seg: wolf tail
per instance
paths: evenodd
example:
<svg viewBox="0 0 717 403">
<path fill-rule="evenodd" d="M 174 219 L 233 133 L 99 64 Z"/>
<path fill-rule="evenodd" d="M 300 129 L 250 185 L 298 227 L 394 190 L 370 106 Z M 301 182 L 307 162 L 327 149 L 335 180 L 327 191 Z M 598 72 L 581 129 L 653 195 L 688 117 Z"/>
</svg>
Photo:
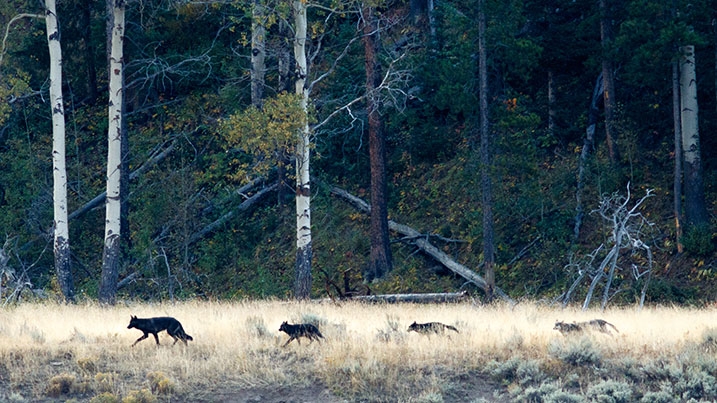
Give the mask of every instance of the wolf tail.
<svg viewBox="0 0 717 403">
<path fill-rule="evenodd" d="M 459 333 L 458 329 L 456 327 L 448 325 L 446 325 L 446 329 L 447 328 L 456 332 L 457 333 Z"/>
</svg>

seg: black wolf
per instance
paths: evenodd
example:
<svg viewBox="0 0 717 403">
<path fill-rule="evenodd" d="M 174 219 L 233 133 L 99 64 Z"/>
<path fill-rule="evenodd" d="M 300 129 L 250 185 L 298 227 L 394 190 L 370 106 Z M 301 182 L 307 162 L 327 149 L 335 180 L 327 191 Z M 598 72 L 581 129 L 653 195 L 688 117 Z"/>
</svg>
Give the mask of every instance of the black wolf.
<svg viewBox="0 0 717 403">
<path fill-rule="evenodd" d="M 414 331 L 418 333 L 425 334 L 429 334 L 433 333 L 437 334 L 441 334 L 445 333 L 445 330 L 448 329 L 455 331 L 456 333 L 460 333 L 455 327 L 437 322 L 432 322 L 419 324 L 414 321 L 409 327 L 407 331 Z"/>
<path fill-rule="evenodd" d="M 158 332 L 165 330 L 174 340 L 174 344 L 180 340 L 187 346 L 187 340 L 193 340 L 193 338 L 185 332 L 180 322 L 176 319 L 171 317 L 138 318 L 135 316 L 131 316 L 131 320 L 127 328 L 129 329 L 136 328 L 144 333 L 144 334 L 133 343 L 132 347 L 142 340 L 146 339 L 150 333 L 154 336 L 157 345 L 159 345 Z"/>
<path fill-rule="evenodd" d="M 300 337 L 305 337 L 309 339 L 311 344 L 314 339 L 319 340 L 320 338 L 323 339 L 324 337 L 316 326 L 312 324 L 288 324 L 285 320 L 281 325 L 279 331 L 283 331 L 291 337 L 287 341 L 283 346 L 288 345 L 292 340 L 296 340 L 300 345 Z"/>
</svg>

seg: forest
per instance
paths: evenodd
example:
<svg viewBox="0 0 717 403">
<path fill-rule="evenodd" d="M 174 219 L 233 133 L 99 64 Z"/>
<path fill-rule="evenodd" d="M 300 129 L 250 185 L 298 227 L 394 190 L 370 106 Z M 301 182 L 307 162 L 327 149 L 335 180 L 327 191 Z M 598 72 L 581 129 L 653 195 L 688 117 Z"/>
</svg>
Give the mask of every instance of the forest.
<svg viewBox="0 0 717 403">
<path fill-rule="evenodd" d="M 634 304 L 704 304 L 714 299 L 717 273 L 714 230 L 717 109 L 717 14 L 712 1 L 462 0 L 309 0 L 285 1 L 263 0 L 70 0 L 37 2 L 10 0 L 0 4 L 0 234 L 0 296 L 2 304 L 29 299 L 147 300 L 277 298 L 345 298 L 363 295 L 464 292 L 478 299 L 532 300 L 587 307 Z"/>
</svg>

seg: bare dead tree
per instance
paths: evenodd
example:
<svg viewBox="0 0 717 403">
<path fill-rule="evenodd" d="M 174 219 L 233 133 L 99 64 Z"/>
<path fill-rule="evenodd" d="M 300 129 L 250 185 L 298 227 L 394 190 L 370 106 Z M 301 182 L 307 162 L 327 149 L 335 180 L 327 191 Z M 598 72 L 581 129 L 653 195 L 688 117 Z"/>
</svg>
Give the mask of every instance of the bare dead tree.
<svg viewBox="0 0 717 403">
<path fill-rule="evenodd" d="M 583 261 L 567 265 L 566 269 L 577 270 L 578 276 L 572 283 L 563 300 L 566 305 L 580 283 L 586 277 L 592 277 L 582 307 L 584 311 L 588 308 L 596 287 L 603 281 L 605 282 L 601 306 L 604 310 L 610 298 L 610 292 L 616 272 L 621 270 L 619 263 L 623 251 L 630 250 L 632 254 L 646 253 L 648 262 L 647 267 L 642 269 L 634 265 L 632 273 L 636 281 L 646 275 L 646 281 L 642 289 L 640 306 L 643 306 L 648 283 L 651 278 L 652 266 L 652 253 L 650 248 L 643 240 L 647 235 L 649 229 L 654 228 L 654 224 L 647 219 L 639 210 L 648 198 L 654 196 L 653 189 L 647 189 L 645 195 L 631 206 L 631 190 L 628 182 L 626 195 L 622 195 L 616 192 L 608 196 L 603 196 L 597 209 L 593 210 L 590 214 L 598 214 L 608 226 L 610 233 L 605 242 L 601 244 L 585 257 Z M 599 261 L 598 266 L 594 265 L 595 261 Z"/>
</svg>

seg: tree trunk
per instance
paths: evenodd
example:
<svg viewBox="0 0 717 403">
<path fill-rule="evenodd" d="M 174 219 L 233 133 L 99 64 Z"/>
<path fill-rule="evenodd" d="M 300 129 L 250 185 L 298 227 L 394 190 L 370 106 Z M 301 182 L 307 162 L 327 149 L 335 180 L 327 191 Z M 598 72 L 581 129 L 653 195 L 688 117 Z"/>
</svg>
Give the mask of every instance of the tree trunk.
<svg viewBox="0 0 717 403">
<path fill-rule="evenodd" d="M 296 159 L 296 235 L 297 239 L 295 289 L 295 299 L 306 299 L 310 297 L 312 281 L 311 265 L 312 253 L 310 194 L 310 176 L 309 172 L 310 154 L 310 135 L 308 123 L 308 88 L 306 84 L 308 69 L 306 54 L 307 26 L 307 14 L 305 0 L 294 0 L 293 8 L 295 23 L 294 54 L 296 62 L 296 74 L 295 91 L 300 97 L 305 119 L 304 125 L 297 136 Z"/>
<path fill-rule="evenodd" d="M 66 302 L 74 302 L 74 287 L 71 269 L 68 217 L 65 130 L 65 124 L 62 85 L 62 55 L 55 0 L 45 0 L 45 14 L 46 30 L 50 59 L 50 86 L 49 90 L 52 113 L 53 141 L 53 180 L 54 234 L 54 254 L 55 268 L 60 289 Z"/>
<path fill-rule="evenodd" d="M 555 130 L 556 112 L 555 107 L 556 103 L 555 88 L 555 84 L 554 73 L 551 68 L 548 72 L 548 133 L 551 138 L 555 136 Z"/>
<path fill-rule="evenodd" d="M 615 111 L 616 107 L 614 81 L 614 70 L 610 48 L 612 45 L 612 11 L 608 0 L 600 0 L 600 24 L 602 48 L 602 72 L 604 83 L 603 101 L 604 105 L 605 120 L 606 140 L 610 161 L 613 166 L 617 166 L 620 159 L 617 142 L 617 135 L 615 125 Z"/>
<path fill-rule="evenodd" d="M 261 0 L 253 0 L 252 11 L 251 62 L 251 102 L 256 108 L 261 108 L 262 104 L 265 82 L 265 73 L 266 69 L 265 62 L 265 16 L 264 7 L 261 3 Z"/>
<path fill-rule="evenodd" d="M 478 0 L 478 14 L 479 83 L 480 136 L 481 180 L 483 223 L 483 255 L 486 286 L 485 290 L 487 299 L 492 300 L 495 287 L 495 261 L 492 201 L 492 181 L 491 177 L 492 157 L 491 137 L 489 124 L 488 103 L 487 66 L 487 57 L 485 37 L 486 33 L 485 4 L 484 0 Z"/>
<path fill-rule="evenodd" d="M 678 253 L 682 253 L 684 249 L 682 242 L 683 229 L 682 224 L 682 149 L 681 140 L 682 142 L 681 124 L 680 97 L 679 65 L 677 61 L 673 61 L 672 66 L 673 119 L 674 135 L 674 170 L 673 193 L 675 230 L 677 249 Z"/>
<path fill-rule="evenodd" d="M 681 119 L 683 159 L 685 207 L 685 217 L 686 225 L 691 227 L 708 224 L 708 216 L 705 203 L 701 162 L 698 120 L 697 85 L 695 69 L 695 61 L 694 46 L 684 46 L 680 69 Z"/>
<path fill-rule="evenodd" d="M 592 95 L 589 110 L 585 137 L 579 160 L 578 175 L 576 189 L 576 214 L 573 235 L 573 244 L 579 241 L 580 230 L 584 213 L 582 197 L 582 192 L 585 185 L 588 165 L 588 160 L 594 146 L 594 137 L 599 114 L 598 102 L 603 97 L 603 84 L 602 73 L 597 78 Z"/>
<path fill-rule="evenodd" d="M 366 82 L 366 97 L 368 121 L 370 161 L 371 175 L 371 193 L 370 234 L 371 242 L 369 262 L 366 278 L 367 282 L 382 277 L 392 269 L 392 258 L 389 239 L 387 197 L 385 136 L 383 130 L 383 123 L 380 114 L 380 99 L 377 89 L 381 81 L 380 67 L 377 57 L 378 24 L 373 8 L 364 3 L 362 12 L 363 16 L 363 38 L 365 58 Z"/>
<path fill-rule="evenodd" d="M 94 56 L 94 48 L 91 39 L 92 39 L 91 22 L 91 14 L 92 0 L 84 0 L 82 5 L 83 9 L 82 21 L 83 25 L 82 30 L 82 35 L 84 46 L 87 70 L 87 87 L 89 103 L 94 104 L 97 98 L 97 78 L 95 61 Z"/>
<path fill-rule="evenodd" d="M 121 252 L 121 184 L 123 109 L 123 62 L 123 48 L 125 21 L 125 5 L 124 0 L 115 0 L 112 9 L 112 18 L 113 22 L 109 74 L 109 105 L 108 114 L 109 118 L 106 205 L 105 239 L 99 300 L 104 303 L 114 304 L 116 292 Z"/>
</svg>

